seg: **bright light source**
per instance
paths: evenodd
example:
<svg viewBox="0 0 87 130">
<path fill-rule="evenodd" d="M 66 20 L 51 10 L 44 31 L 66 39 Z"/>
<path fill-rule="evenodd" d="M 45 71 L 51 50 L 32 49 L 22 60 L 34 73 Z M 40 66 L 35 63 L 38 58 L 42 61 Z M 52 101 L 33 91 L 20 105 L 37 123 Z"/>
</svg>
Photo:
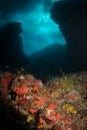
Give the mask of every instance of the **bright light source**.
<svg viewBox="0 0 87 130">
<path fill-rule="evenodd" d="M 35 52 L 36 51 L 40 50 L 52 44 L 59 43 L 64 44 L 66 43 L 64 38 L 57 24 L 56 24 L 51 20 L 49 12 L 44 12 L 44 8 L 43 4 L 39 4 L 33 11 L 25 14 L 17 14 L 15 18 L 14 19 L 18 21 L 18 20 L 22 22 L 23 24 L 23 34 L 22 32 L 23 41 L 24 51 L 26 55 L 29 55 Z"/>
</svg>

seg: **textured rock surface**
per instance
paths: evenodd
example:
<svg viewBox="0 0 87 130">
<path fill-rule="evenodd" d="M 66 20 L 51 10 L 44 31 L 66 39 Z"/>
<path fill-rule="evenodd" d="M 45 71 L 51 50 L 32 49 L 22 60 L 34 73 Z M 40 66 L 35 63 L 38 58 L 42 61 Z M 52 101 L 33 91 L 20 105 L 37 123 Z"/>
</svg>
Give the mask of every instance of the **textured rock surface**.
<svg viewBox="0 0 87 130">
<path fill-rule="evenodd" d="M 74 61 L 78 68 L 79 67 L 85 67 L 86 69 L 87 63 L 87 2 L 85 1 L 77 1 L 73 2 L 72 0 L 71 1 L 67 0 L 65 1 L 63 1 L 55 2 L 51 10 L 51 17 L 54 21 L 55 23 L 59 24 L 61 30 L 65 38 L 70 52 L 72 57 L 73 57 Z"/>
</svg>

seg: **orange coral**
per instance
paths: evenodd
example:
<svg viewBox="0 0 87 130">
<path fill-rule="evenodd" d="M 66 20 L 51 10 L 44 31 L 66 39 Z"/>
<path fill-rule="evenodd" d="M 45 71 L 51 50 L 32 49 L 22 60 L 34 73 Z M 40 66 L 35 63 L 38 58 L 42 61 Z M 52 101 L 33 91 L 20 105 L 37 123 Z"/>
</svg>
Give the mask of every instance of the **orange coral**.
<svg viewBox="0 0 87 130">
<path fill-rule="evenodd" d="M 54 112 L 50 112 L 51 115 L 54 115 L 56 113 Z"/>
<path fill-rule="evenodd" d="M 37 94 L 38 92 L 38 87 L 35 85 L 33 85 L 33 89 L 32 90 L 36 92 Z"/>
<path fill-rule="evenodd" d="M 37 112 L 37 110 L 33 109 L 29 109 L 29 112 L 33 114 Z"/>
<path fill-rule="evenodd" d="M 40 101 L 35 101 L 34 104 L 38 106 L 42 106 L 44 104 Z"/>
<path fill-rule="evenodd" d="M 56 120 L 59 120 L 61 116 L 60 113 L 56 115 Z"/>
<path fill-rule="evenodd" d="M 43 97 L 42 96 L 41 101 L 45 103 L 45 101 L 46 103 L 48 99 Z"/>
<path fill-rule="evenodd" d="M 37 99 L 38 99 L 38 95 L 34 94 L 34 98 Z"/>
<path fill-rule="evenodd" d="M 39 118 L 39 122 L 42 123 L 46 122 L 45 121 L 43 118 Z"/>
<path fill-rule="evenodd" d="M 54 104 L 50 104 L 48 107 L 48 109 L 52 110 L 56 107 L 55 106 Z"/>
<path fill-rule="evenodd" d="M 71 118 L 68 116 L 63 118 L 64 123 L 68 125 L 69 123 L 70 125 Z"/>
<path fill-rule="evenodd" d="M 56 115 L 53 115 L 47 116 L 48 119 L 54 122 L 57 121 L 59 121 L 61 116 L 60 113 Z"/>
<path fill-rule="evenodd" d="M 21 85 L 21 87 L 16 89 L 16 93 L 19 95 L 24 94 L 28 94 L 29 93 L 28 90 L 28 86 L 26 84 L 22 84 L 24 85 Z"/>
</svg>

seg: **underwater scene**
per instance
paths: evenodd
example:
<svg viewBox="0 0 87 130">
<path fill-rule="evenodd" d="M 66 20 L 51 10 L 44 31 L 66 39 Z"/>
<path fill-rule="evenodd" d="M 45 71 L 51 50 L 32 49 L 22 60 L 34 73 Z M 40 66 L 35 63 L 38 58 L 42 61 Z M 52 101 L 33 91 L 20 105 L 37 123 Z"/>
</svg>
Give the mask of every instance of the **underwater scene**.
<svg viewBox="0 0 87 130">
<path fill-rule="evenodd" d="M 8 129 L 11 130 L 49 130 L 87 130 L 87 1 L 85 0 L 21 0 L 1 0 L 0 3 L 0 130 Z"/>
</svg>

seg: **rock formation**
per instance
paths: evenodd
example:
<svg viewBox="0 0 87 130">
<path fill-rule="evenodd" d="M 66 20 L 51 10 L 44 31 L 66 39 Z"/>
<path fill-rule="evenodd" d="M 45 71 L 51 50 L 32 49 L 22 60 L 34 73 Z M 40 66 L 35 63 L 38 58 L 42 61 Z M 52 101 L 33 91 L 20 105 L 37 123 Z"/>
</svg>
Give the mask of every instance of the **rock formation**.
<svg viewBox="0 0 87 130">
<path fill-rule="evenodd" d="M 23 52 L 22 39 L 20 35 L 20 34 L 22 31 L 21 27 L 21 23 L 17 22 L 10 22 L 0 27 L 0 67 L 10 66 L 11 67 L 20 67 L 26 63 L 28 62 L 26 57 Z"/>
<path fill-rule="evenodd" d="M 86 1 L 82 1 L 78 0 L 74 2 L 71 0 L 72 1 L 66 0 L 67 1 L 61 0 L 63 1 L 54 2 L 53 7 L 51 9 L 50 14 L 51 12 L 51 17 L 54 22 L 59 25 L 61 31 L 64 36 L 68 46 L 68 48 L 70 52 L 72 58 L 73 58 L 76 68 L 80 68 L 80 69 L 82 68 L 87 69 L 87 39 L 87 3 Z"/>
</svg>

